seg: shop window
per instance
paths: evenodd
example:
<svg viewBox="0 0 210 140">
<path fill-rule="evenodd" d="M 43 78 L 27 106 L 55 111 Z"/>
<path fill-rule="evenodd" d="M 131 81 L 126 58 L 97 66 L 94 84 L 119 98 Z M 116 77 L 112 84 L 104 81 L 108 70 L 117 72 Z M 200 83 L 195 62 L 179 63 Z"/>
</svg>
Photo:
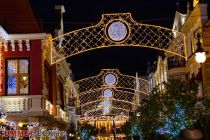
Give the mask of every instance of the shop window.
<svg viewBox="0 0 210 140">
<path fill-rule="evenodd" d="M 7 62 L 6 66 L 7 70 L 6 81 L 6 91 L 8 95 L 26 94 L 29 94 L 29 60 L 27 59 L 9 59 L 5 62 Z"/>
</svg>

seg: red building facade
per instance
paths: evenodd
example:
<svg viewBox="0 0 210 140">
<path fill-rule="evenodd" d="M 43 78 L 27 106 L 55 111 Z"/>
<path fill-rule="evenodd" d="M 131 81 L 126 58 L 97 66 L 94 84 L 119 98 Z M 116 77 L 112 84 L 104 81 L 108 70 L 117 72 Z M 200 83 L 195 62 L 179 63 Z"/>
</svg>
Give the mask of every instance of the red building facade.
<svg viewBox="0 0 210 140">
<path fill-rule="evenodd" d="M 25 129 L 31 124 L 35 125 L 36 124 L 43 126 L 39 129 L 56 129 L 59 131 L 68 129 L 69 121 L 68 103 L 69 99 L 72 95 L 71 91 L 77 91 L 72 89 L 74 85 L 70 77 L 71 72 L 70 65 L 65 60 L 56 64 L 51 65 L 50 58 L 50 44 L 51 35 L 43 33 L 27 34 L 8 34 L 1 26 L 0 43 L 1 43 L 0 50 L 0 62 L 1 66 L 0 83 L 1 98 L 0 102 L 1 108 L 1 112 L 7 113 L 6 121 L 10 121 L 16 124 L 16 129 L 20 130 Z"/>
<path fill-rule="evenodd" d="M 13 43 L 9 41 L 3 45 L 2 50 L 2 72 L 3 70 L 2 77 L 2 83 L 4 83 L 2 86 L 3 91 L 3 95 L 19 95 L 23 94 L 36 95 L 41 95 L 41 91 L 42 87 L 41 83 L 42 79 L 41 80 L 42 75 L 41 70 L 41 59 L 42 53 L 41 44 L 41 40 L 31 40 L 33 41 L 25 40 L 14 41 Z M 13 76 L 9 76 L 12 77 L 16 82 L 16 86 L 12 86 L 18 91 L 13 91 L 13 93 L 9 93 L 8 88 L 9 90 L 9 86 L 8 84 L 12 83 L 8 81 L 9 75 L 15 75 Z M 28 91 L 24 93 L 20 91 L 21 89 L 21 78 L 27 83 Z M 12 66 L 13 66 L 15 70 L 12 70 L 12 68 L 8 68 Z M 25 73 L 22 75 L 26 74 L 24 75 L 26 76 L 21 76 L 21 73 Z M 9 70 L 14 71 L 9 73 Z M 24 63 L 26 64 L 21 64 Z"/>
</svg>

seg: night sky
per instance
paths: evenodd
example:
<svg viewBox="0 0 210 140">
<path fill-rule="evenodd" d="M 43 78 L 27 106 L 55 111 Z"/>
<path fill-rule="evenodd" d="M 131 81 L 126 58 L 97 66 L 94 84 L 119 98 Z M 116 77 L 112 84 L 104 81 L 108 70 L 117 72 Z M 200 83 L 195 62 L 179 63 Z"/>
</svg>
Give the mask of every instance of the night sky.
<svg viewBox="0 0 210 140">
<path fill-rule="evenodd" d="M 176 4 L 177 0 L 31 0 L 32 7 L 34 10 L 37 18 L 42 25 L 42 31 L 44 32 L 53 33 L 53 31 L 58 25 L 58 19 L 56 19 L 56 13 L 55 15 L 54 5 L 59 4 L 63 4 L 66 11 L 64 15 L 64 25 L 65 33 L 83 27 L 85 27 L 96 24 L 100 21 L 102 13 L 111 13 L 130 12 L 135 20 L 142 23 L 152 24 L 172 28 L 172 26 L 177 6 Z M 134 75 L 136 71 L 141 75 L 145 75 L 148 61 L 152 62 L 153 60 L 157 59 L 158 52 L 156 50 L 144 48 L 134 48 L 129 46 L 127 47 L 116 47 L 94 50 L 70 57 L 66 60 L 71 63 L 71 67 L 73 71 L 73 76 L 74 80 L 76 80 L 90 76 L 95 75 L 99 73 L 101 69 L 106 68 L 117 68 L 123 73 Z M 185 9 L 186 3 L 187 0 L 179 0 L 180 4 L 180 10 Z"/>
</svg>

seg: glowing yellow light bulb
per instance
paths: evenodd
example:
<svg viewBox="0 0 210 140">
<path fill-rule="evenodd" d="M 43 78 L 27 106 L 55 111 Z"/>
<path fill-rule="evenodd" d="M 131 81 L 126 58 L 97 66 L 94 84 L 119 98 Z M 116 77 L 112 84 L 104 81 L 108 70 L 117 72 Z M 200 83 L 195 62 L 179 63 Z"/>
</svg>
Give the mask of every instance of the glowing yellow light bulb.
<svg viewBox="0 0 210 140">
<path fill-rule="evenodd" d="M 28 77 L 24 76 L 21 78 L 25 81 L 27 78 Z"/>
</svg>

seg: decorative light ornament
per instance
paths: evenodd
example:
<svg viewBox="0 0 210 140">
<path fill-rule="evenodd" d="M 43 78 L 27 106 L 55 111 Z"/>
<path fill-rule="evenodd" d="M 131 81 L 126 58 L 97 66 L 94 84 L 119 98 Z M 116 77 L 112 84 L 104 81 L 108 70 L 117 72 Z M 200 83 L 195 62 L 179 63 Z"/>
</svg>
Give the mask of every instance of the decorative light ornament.
<svg viewBox="0 0 210 140">
<path fill-rule="evenodd" d="M 106 74 L 104 78 L 105 84 L 108 85 L 114 85 L 117 81 L 117 79 L 115 75 L 111 73 L 107 74 Z"/>
<path fill-rule="evenodd" d="M 108 99 L 104 100 L 104 105 L 105 107 L 109 107 L 111 103 L 112 102 Z"/>
<path fill-rule="evenodd" d="M 18 126 L 22 128 L 24 124 L 20 122 L 19 121 Z"/>
<path fill-rule="evenodd" d="M 86 111 L 84 114 L 85 117 L 88 117 L 88 113 Z"/>
<path fill-rule="evenodd" d="M 25 76 L 22 77 L 24 81 L 28 78 Z"/>
<path fill-rule="evenodd" d="M 110 112 L 110 108 L 109 107 L 105 107 L 103 110 L 103 114 L 105 115 L 109 113 Z"/>
<path fill-rule="evenodd" d="M 173 138 L 179 135 L 181 130 L 183 130 L 187 128 L 190 128 L 193 124 L 194 120 L 190 120 L 189 118 L 185 116 L 186 114 L 186 109 L 184 109 L 181 105 L 177 103 L 175 106 L 175 110 L 176 109 L 174 113 L 170 116 L 165 116 L 164 119 L 164 126 L 159 127 L 156 131 L 157 133 L 167 135 L 171 138 Z"/>
<path fill-rule="evenodd" d="M 114 41 L 119 42 L 125 39 L 128 33 L 128 28 L 126 24 L 121 21 L 114 21 L 116 22 L 112 22 L 108 27 L 108 28 L 107 32 L 110 39 Z"/>
<path fill-rule="evenodd" d="M 110 89 L 105 89 L 103 92 L 104 99 L 105 98 L 111 98 L 113 93 L 112 94 L 112 90 Z"/>
<path fill-rule="evenodd" d="M 204 63 L 206 60 L 206 52 L 196 52 L 195 54 L 195 58 L 196 62 L 200 63 Z"/>
<path fill-rule="evenodd" d="M 70 137 L 74 137 L 74 134 L 70 133 L 69 134 Z"/>
</svg>

